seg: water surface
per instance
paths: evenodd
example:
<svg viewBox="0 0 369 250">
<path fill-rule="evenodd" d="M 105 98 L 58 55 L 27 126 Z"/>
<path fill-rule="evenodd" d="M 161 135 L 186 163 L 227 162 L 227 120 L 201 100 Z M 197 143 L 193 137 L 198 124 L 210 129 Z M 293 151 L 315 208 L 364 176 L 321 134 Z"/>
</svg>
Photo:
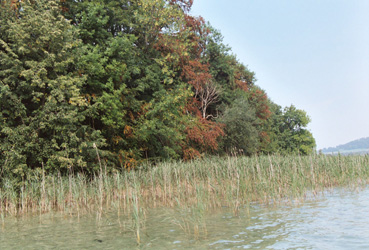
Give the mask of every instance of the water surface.
<svg viewBox="0 0 369 250">
<path fill-rule="evenodd" d="M 300 204 L 286 204 L 274 206 L 251 205 L 248 209 L 242 208 L 237 215 L 230 208 L 224 208 L 204 214 L 190 210 L 166 209 L 152 209 L 146 212 L 146 221 L 144 227 L 141 231 L 141 244 L 137 246 L 132 220 L 115 212 L 106 213 L 100 220 L 96 215 L 86 215 L 80 218 L 59 214 L 49 214 L 20 218 L 5 218 L 0 227 L 0 249 L 170 249 L 369 249 L 369 188 L 356 192 L 337 190 L 318 197 L 313 201 L 307 201 Z M 196 224 L 200 228 L 196 232 Z"/>
</svg>

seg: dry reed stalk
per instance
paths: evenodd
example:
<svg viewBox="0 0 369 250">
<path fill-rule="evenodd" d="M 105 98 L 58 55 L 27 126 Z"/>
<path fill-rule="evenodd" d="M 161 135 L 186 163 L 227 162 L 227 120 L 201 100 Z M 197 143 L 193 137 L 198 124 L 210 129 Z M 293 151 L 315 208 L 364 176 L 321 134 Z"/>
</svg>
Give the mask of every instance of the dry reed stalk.
<svg viewBox="0 0 369 250">
<path fill-rule="evenodd" d="M 65 176 L 45 176 L 44 170 L 38 179 L 26 181 L 17 194 L 14 188 L 9 183 L 6 189 L 0 189 L 0 214 L 16 215 L 37 212 L 44 213 L 52 210 L 68 212 L 71 216 L 75 210 L 77 215 L 98 210 L 101 215 L 104 209 L 115 208 L 131 211 L 134 194 L 138 196 L 139 203 L 148 207 L 169 206 L 188 207 L 201 201 L 207 209 L 226 205 L 233 206 L 235 211 L 243 205 L 255 201 L 275 203 L 283 199 L 301 198 L 309 190 L 318 192 L 327 188 L 348 185 L 354 186 L 366 184 L 369 178 L 369 158 L 364 156 L 337 157 L 321 156 L 317 155 L 305 157 L 300 156 L 292 157 L 271 156 L 251 157 L 214 158 L 186 163 L 164 163 L 146 171 L 136 171 L 117 173 L 113 175 L 106 174 L 102 168 L 102 164 L 97 176 L 90 180 L 82 174 Z M 131 185 L 136 182 L 136 186 Z"/>
</svg>

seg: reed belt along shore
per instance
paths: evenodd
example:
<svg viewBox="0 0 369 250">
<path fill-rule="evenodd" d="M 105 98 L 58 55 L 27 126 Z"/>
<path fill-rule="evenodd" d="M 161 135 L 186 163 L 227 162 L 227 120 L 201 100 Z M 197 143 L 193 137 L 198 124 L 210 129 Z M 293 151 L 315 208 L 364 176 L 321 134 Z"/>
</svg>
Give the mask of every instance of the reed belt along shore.
<svg viewBox="0 0 369 250">
<path fill-rule="evenodd" d="M 235 210 L 252 202 L 269 203 L 276 203 L 292 199 L 303 199 L 307 193 L 313 194 L 335 187 L 359 187 L 367 184 L 369 177 L 369 156 L 339 156 L 321 155 L 299 156 L 273 156 L 235 157 L 214 157 L 201 159 L 188 162 L 168 162 L 160 163 L 154 166 L 150 165 L 142 166 L 133 171 L 125 171 L 107 174 L 103 170 L 90 179 L 81 173 L 71 174 L 67 176 L 54 175 L 48 176 L 40 175 L 24 182 L 21 188 L 13 186 L 11 180 L 4 179 L 0 191 L 0 212 L 2 216 L 13 216 L 54 211 L 61 211 L 72 215 L 96 212 L 102 212 L 114 209 L 130 212 L 135 209 L 157 207 L 189 207 L 195 205 L 200 205 L 204 210 L 226 206 L 231 207 Z"/>
</svg>

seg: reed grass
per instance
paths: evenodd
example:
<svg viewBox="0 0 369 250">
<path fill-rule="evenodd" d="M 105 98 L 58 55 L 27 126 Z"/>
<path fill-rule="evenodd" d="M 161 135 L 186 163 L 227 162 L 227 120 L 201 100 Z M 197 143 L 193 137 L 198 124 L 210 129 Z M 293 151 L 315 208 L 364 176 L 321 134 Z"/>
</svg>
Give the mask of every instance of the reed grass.
<svg viewBox="0 0 369 250">
<path fill-rule="evenodd" d="M 201 219 L 201 213 L 210 209 L 226 206 L 233 209 L 236 214 L 240 207 L 246 206 L 252 202 L 271 204 L 297 199 L 303 199 L 325 190 L 339 186 L 346 187 L 360 187 L 366 185 L 369 179 L 369 156 L 338 156 L 322 155 L 300 156 L 273 156 L 235 157 L 214 157 L 186 162 L 165 162 L 153 166 L 148 164 L 140 167 L 134 171 L 125 171 L 109 174 L 101 168 L 101 172 L 92 178 L 87 178 L 83 173 L 71 174 L 67 176 L 55 175 L 49 176 L 41 174 L 25 182 L 19 192 L 12 184 L 11 180 L 4 179 L 0 191 L 0 211 L 1 217 L 57 211 L 72 215 L 78 215 L 88 213 L 95 213 L 99 215 L 113 209 L 117 209 L 133 216 L 135 222 L 137 243 L 139 243 L 142 212 L 142 208 L 163 207 L 195 208 L 199 212 L 197 217 Z"/>
</svg>

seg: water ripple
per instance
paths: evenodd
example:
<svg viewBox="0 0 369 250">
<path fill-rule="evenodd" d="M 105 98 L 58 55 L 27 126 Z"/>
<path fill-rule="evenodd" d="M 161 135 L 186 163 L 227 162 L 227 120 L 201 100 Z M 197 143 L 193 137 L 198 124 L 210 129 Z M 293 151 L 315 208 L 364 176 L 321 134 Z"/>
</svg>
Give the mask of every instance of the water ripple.
<svg viewBox="0 0 369 250">
<path fill-rule="evenodd" d="M 204 215 L 202 229 L 195 233 L 192 222 L 186 213 L 172 209 L 155 209 L 148 211 L 147 220 L 141 236 L 142 240 L 141 246 L 137 246 L 134 231 L 128 226 L 124 226 L 128 218 L 120 217 L 113 213 L 105 216 L 102 221 L 97 221 L 95 216 L 86 216 L 79 219 L 75 218 L 66 218 L 62 215 L 54 214 L 23 218 L 7 218 L 3 227 L 0 227 L 0 249 L 138 249 L 193 249 L 329 249 L 369 249 L 369 188 L 359 192 L 355 193 L 338 190 L 327 194 L 317 200 L 307 202 L 294 206 L 281 206 L 271 207 L 255 205 L 248 210 L 241 210 L 237 216 L 229 210 L 223 209 Z"/>
</svg>

